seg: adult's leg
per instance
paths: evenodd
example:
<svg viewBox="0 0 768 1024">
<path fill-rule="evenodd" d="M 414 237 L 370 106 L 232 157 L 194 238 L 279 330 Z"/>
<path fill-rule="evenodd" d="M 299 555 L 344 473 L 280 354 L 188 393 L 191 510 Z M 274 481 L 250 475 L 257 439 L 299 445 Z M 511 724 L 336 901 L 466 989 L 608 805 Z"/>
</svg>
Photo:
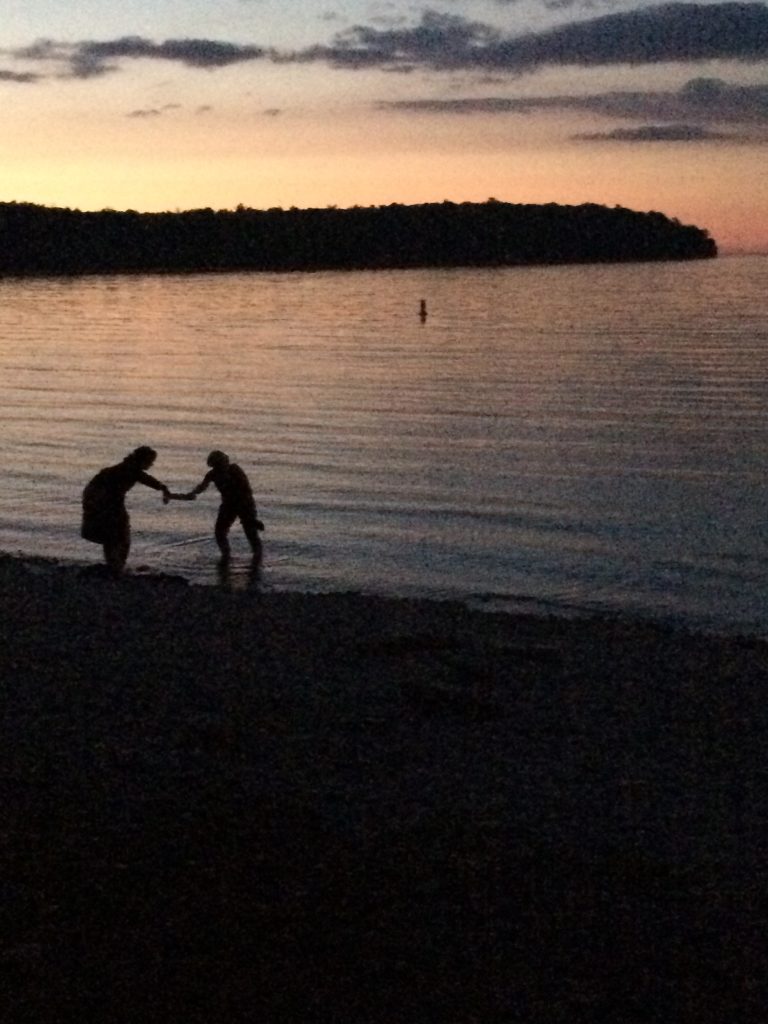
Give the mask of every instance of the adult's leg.
<svg viewBox="0 0 768 1024">
<path fill-rule="evenodd" d="M 237 517 L 237 513 L 223 503 L 219 509 L 216 521 L 214 535 L 223 559 L 230 557 L 230 547 L 228 537 L 229 530 Z"/>
<path fill-rule="evenodd" d="M 130 522 L 126 513 L 115 526 L 113 531 L 109 538 L 103 545 L 105 560 L 110 569 L 116 574 L 122 573 L 128 558 L 131 540 L 130 531 Z"/>
</svg>

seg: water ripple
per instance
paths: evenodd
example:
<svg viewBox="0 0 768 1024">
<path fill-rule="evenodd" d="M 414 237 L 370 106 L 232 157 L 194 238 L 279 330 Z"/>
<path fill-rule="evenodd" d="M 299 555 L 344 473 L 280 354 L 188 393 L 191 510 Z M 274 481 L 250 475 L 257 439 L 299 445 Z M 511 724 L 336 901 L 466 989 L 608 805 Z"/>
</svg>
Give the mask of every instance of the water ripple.
<svg viewBox="0 0 768 1024">
<path fill-rule="evenodd" d="M 731 258 L 692 264 L 317 274 L 180 276 L 0 281 L 0 386 L 7 484 L 0 492 L 0 548 L 88 561 L 100 553 L 79 540 L 79 493 L 90 474 L 144 442 L 160 450 L 156 474 L 177 489 L 199 482 L 212 447 L 229 451 L 250 472 L 267 527 L 263 586 L 345 589 L 440 596 L 492 595 L 486 601 L 637 612 L 725 629 L 764 630 L 764 575 L 768 560 L 765 467 L 768 456 L 768 340 L 764 258 Z M 215 583 L 214 495 L 162 508 L 155 493 L 137 487 L 130 495 L 135 560 L 171 567 L 198 582 Z M 431 314 L 423 325 L 416 314 L 424 296 Z"/>
</svg>

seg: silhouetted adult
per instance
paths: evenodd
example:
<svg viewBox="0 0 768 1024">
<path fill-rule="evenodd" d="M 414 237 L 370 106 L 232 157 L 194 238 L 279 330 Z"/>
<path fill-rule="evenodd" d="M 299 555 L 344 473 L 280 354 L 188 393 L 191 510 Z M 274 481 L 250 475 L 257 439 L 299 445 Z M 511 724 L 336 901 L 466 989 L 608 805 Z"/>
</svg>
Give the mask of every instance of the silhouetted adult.
<svg viewBox="0 0 768 1024">
<path fill-rule="evenodd" d="M 221 502 L 215 525 L 215 538 L 223 559 L 228 559 L 230 555 L 230 547 L 228 537 L 229 531 L 235 520 L 239 519 L 254 555 L 259 558 L 261 554 L 261 541 L 258 532 L 263 529 L 263 525 L 257 517 L 257 510 L 251 486 L 247 476 L 240 466 L 232 462 L 223 451 L 215 450 L 208 455 L 206 462 L 210 469 L 201 482 L 184 497 L 193 498 L 205 491 L 212 482 L 221 493 Z"/>
<path fill-rule="evenodd" d="M 103 545 L 105 561 L 113 572 L 120 573 L 124 568 L 130 549 L 130 520 L 125 504 L 126 493 L 137 483 L 141 483 L 166 495 L 170 493 L 166 486 L 147 473 L 156 460 L 157 452 L 147 446 L 140 446 L 123 459 L 121 463 L 103 469 L 92 478 L 83 491 L 82 500 L 83 513 L 81 535 L 86 540 Z"/>
</svg>

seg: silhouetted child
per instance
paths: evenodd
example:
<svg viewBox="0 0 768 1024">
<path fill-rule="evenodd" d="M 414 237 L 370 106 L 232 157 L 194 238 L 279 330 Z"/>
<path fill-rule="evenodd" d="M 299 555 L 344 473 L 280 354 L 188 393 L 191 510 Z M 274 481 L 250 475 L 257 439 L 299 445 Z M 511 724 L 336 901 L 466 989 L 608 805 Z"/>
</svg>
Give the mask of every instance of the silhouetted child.
<svg viewBox="0 0 768 1024">
<path fill-rule="evenodd" d="M 81 537 L 92 542 L 102 544 L 106 563 L 117 574 L 123 570 L 130 550 L 130 520 L 125 504 L 126 494 L 137 482 L 163 492 L 165 501 L 170 493 L 167 487 L 146 472 L 154 463 L 158 453 L 148 446 L 140 446 L 125 457 L 121 463 L 103 469 L 97 473 L 85 487 L 82 497 L 82 518 Z"/>
<path fill-rule="evenodd" d="M 235 520 L 239 519 L 254 555 L 260 558 L 261 552 L 261 540 L 258 532 L 264 529 L 263 524 L 257 517 L 257 511 L 253 494 L 248 478 L 240 466 L 232 462 L 223 451 L 215 450 L 209 454 L 206 461 L 210 469 L 199 485 L 186 494 L 168 494 L 168 498 L 193 499 L 205 490 L 212 482 L 221 493 L 221 503 L 216 520 L 214 534 L 223 559 L 228 559 L 230 555 L 230 547 L 228 537 L 229 531 Z"/>
</svg>

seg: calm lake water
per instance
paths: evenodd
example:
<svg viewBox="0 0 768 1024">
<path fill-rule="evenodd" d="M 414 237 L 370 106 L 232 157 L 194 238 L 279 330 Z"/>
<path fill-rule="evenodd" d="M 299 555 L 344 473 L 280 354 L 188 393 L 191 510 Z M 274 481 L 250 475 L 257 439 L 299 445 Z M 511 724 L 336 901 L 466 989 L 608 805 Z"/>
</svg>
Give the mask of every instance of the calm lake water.
<svg viewBox="0 0 768 1024">
<path fill-rule="evenodd" d="M 202 478 L 208 450 L 222 447 L 249 472 L 266 529 L 261 586 L 267 589 L 345 590 L 461 598 L 492 607 L 629 612 L 727 631 L 768 633 L 768 483 L 768 306 L 765 257 L 730 257 L 685 264 L 259 275 L 138 276 L 0 281 L 0 404 L 5 462 L 0 498 L 0 549 L 85 563 L 100 561 L 100 549 L 79 539 L 79 494 L 90 475 L 142 443 L 160 452 L 154 473 L 174 489 L 187 489 Z M 219 582 L 212 528 L 218 501 L 211 490 L 192 503 L 162 504 L 157 493 L 138 486 L 128 495 L 135 539 L 130 563 L 212 584 Z M 235 526 L 232 586 L 248 584 L 247 546 Z M 421 298 L 429 303 L 426 323 L 417 316 Z"/>
</svg>

